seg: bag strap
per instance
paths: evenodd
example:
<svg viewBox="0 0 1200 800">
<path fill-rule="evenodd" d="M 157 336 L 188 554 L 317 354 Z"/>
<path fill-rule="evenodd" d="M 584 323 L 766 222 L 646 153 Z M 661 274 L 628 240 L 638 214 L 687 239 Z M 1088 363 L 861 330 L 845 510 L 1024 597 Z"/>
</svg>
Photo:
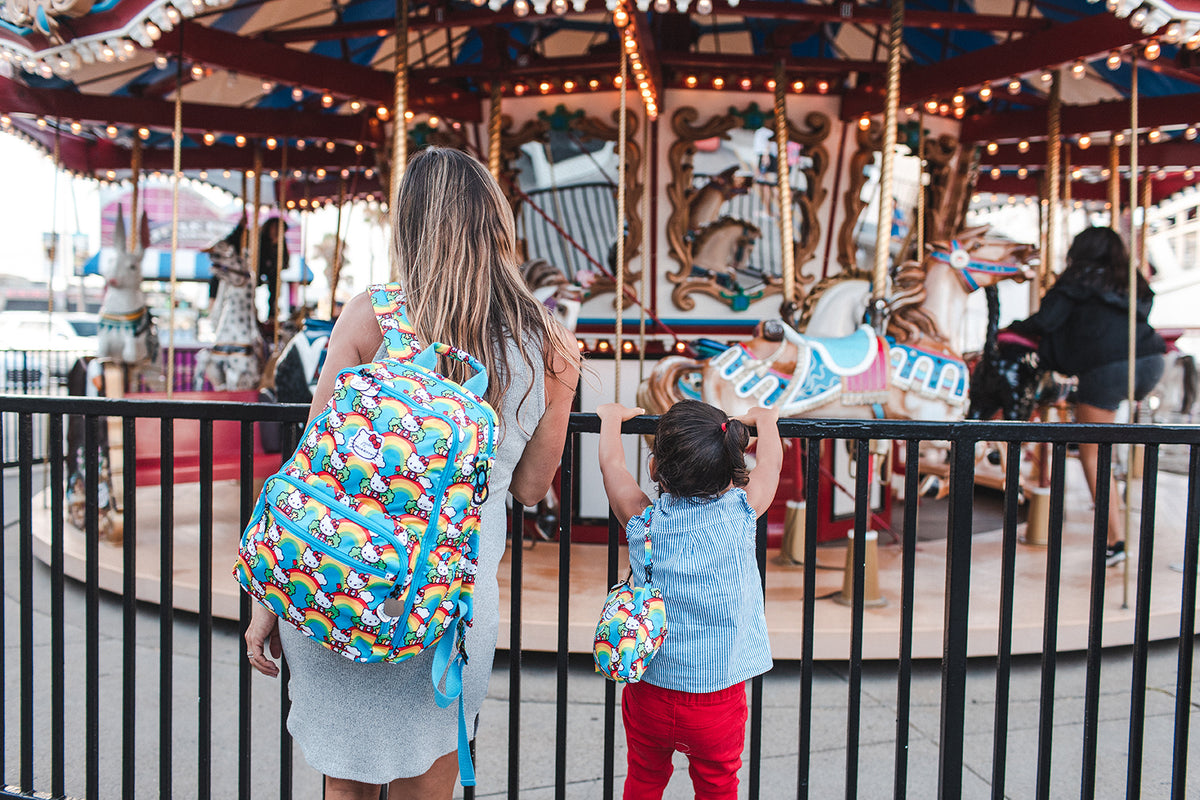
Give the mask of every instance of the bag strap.
<svg viewBox="0 0 1200 800">
<path fill-rule="evenodd" d="M 373 284 L 367 290 L 371 299 L 372 305 L 384 336 L 387 354 L 391 359 L 408 360 L 421 350 L 415 330 L 405 311 L 406 299 L 400 283 Z"/>
<path fill-rule="evenodd" d="M 651 523 L 653 511 L 651 507 L 647 513 L 645 528 L 644 559 L 644 564 L 646 579 L 646 583 L 648 586 L 652 584 L 652 573 L 653 569 L 652 558 L 651 527 Z"/>
</svg>

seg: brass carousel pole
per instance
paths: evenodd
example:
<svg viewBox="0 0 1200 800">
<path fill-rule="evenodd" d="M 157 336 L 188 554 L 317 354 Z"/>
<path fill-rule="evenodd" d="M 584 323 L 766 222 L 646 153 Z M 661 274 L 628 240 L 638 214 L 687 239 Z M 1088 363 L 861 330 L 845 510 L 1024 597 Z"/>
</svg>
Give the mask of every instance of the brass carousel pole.
<svg viewBox="0 0 1200 800">
<path fill-rule="evenodd" d="M 1127 400 L 1130 418 L 1134 413 L 1136 341 L 1137 270 L 1132 262 L 1133 254 L 1139 251 L 1136 219 L 1139 202 L 1138 182 L 1139 170 L 1138 106 L 1139 98 L 1138 71 L 1138 59 L 1135 51 L 1130 58 L 1131 73 L 1130 94 L 1130 178 L 1129 193 L 1130 215 L 1129 249 L 1131 260 L 1128 271 L 1128 339 L 1127 362 Z M 1127 556 L 1122 571 L 1122 608 L 1128 608 L 1129 584 L 1129 544 L 1132 538 L 1132 480 L 1134 447 L 1128 444 L 1124 498 L 1124 522 Z"/>
<path fill-rule="evenodd" d="M 141 239 L 141 234 L 139 221 L 140 201 L 140 179 L 143 161 L 143 150 L 141 137 L 135 131 L 131 147 L 131 179 L 132 183 L 130 205 L 131 220 L 129 229 L 131 233 L 128 242 L 129 252 L 134 252 Z"/>
<path fill-rule="evenodd" d="M 492 84 L 490 90 L 490 101 L 488 125 L 488 168 L 494 178 L 499 182 L 501 166 L 501 147 L 502 97 L 501 84 L 497 81 Z"/>
<path fill-rule="evenodd" d="M 407 163 L 408 59 L 408 0 L 397 0 L 395 15 L 394 90 L 394 105 L 392 154 L 390 172 L 391 179 L 390 196 L 393 209 L 401 180 Z M 393 277 L 395 277 L 395 265 L 393 265 Z M 333 299 L 331 295 L 331 309 Z"/>
<path fill-rule="evenodd" d="M 1050 281 L 1049 276 L 1054 272 L 1059 253 L 1060 237 L 1061 151 L 1061 71 L 1055 70 L 1049 93 L 1048 115 L 1045 194 L 1047 201 L 1046 236 L 1046 248 L 1039 268 L 1040 278 L 1040 288 L 1044 292 Z"/>
<path fill-rule="evenodd" d="M 878 333 L 884 330 L 883 310 L 888 290 L 890 229 L 894 208 L 893 187 L 894 155 L 897 139 L 897 115 L 899 103 L 900 77 L 900 62 L 904 17 L 904 0 L 891 0 L 891 18 L 889 31 L 887 89 L 884 113 L 880 179 L 879 212 L 872 277 L 871 309 L 872 323 Z"/>
<path fill-rule="evenodd" d="M 618 172 L 617 227 L 615 276 L 615 330 L 614 353 L 614 401 L 620 402 L 622 346 L 625 257 L 626 186 L 627 154 L 627 100 L 628 62 L 624 45 L 620 49 L 620 82 L 618 120 Z"/>
<path fill-rule="evenodd" d="M 1062 149 L 1062 203 L 1064 240 L 1068 242 L 1072 240 L 1071 233 L 1072 197 L 1071 160 L 1071 149 L 1069 145 Z"/>
<path fill-rule="evenodd" d="M 648 113 L 644 115 L 642 157 L 642 190 L 641 201 L 642 237 L 638 294 L 639 306 L 639 333 L 638 386 L 645 378 L 647 296 L 646 294 L 651 242 L 650 232 L 651 138 L 651 122 Z M 640 484 L 643 460 L 642 452 L 644 437 L 638 436 L 637 477 Z"/>
<path fill-rule="evenodd" d="M 777 151 L 777 181 L 779 197 L 779 222 L 781 253 L 781 290 L 783 295 L 780 308 L 780 316 L 789 324 L 793 324 L 796 310 L 793 207 L 790 180 L 790 166 L 788 160 L 789 133 L 786 108 L 786 76 L 783 60 L 778 59 L 775 66 L 774 111 L 775 134 Z"/>
<path fill-rule="evenodd" d="M 171 249 L 170 264 L 170 302 L 168 316 L 168 348 L 166 382 L 166 391 L 168 399 L 172 397 L 174 388 L 175 360 L 175 314 L 177 283 L 177 255 L 179 240 L 179 191 L 182 174 L 181 162 L 182 144 L 182 59 L 177 59 L 177 78 L 174 107 L 173 146 L 172 199 Z"/>
<path fill-rule="evenodd" d="M 1113 230 L 1117 230 L 1118 226 L 1120 202 L 1120 177 L 1119 173 L 1120 163 L 1119 147 L 1114 138 L 1110 138 L 1108 153 L 1108 167 L 1109 171 L 1107 188 L 1110 213 L 1110 226 Z"/>
<path fill-rule="evenodd" d="M 276 299 L 276 305 L 272 307 L 270 311 L 273 333 L 273 353 L 279 349 L 280 327 L 278 316 L 278 304 L 282 291 L 282 274 L 286 266 L 284 262 L 285 252 L 285 225 L 287 177 L 287 145 L 286 140 L 281 140 L 281 164 L 276 189 L 278 210 L 277 229 L 275 284 L 274 295 Z"/>
<path fill-rule="evenodd" d="M 260 248 L 259 236 L 260 232 L 260 225 L 259 218 L 261 191 L 261 177 L 263 162 L 261 143 L 256 141 L 253 159 L 252 207 L 249 220 L 249 247 L 250 253 L 249 264 L 252 280 L 252 285 L 257 286 L 259 270 Z"/>
<path fill-rule="evenodd" d="M 916 260 L 920 261 L 924 259 L 926 200 L 926 168 L 927 164 L 925 152 L 926 140 L 923 124 L 924 112 L 918 111 L 918 147 L 919 173 L 917 203 Z"/>
</svg>

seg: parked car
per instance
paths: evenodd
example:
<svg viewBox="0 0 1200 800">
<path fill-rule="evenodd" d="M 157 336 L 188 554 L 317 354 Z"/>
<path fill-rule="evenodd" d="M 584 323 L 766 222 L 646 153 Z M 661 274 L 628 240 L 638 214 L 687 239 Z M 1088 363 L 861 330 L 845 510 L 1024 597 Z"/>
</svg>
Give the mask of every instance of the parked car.
<svg viewBox="0 0 1200 800">
<path fill-rule="evenodd" d="M 22 393 L 44 393 L 52 387 L 65 385 L 66 377 L 77 358 L 97 353 L 98 320 L 95 314 L 80 312 L 0 311 L 0 366 L 3 370 L 0 380 L 0 391 Z"/>
</svg>

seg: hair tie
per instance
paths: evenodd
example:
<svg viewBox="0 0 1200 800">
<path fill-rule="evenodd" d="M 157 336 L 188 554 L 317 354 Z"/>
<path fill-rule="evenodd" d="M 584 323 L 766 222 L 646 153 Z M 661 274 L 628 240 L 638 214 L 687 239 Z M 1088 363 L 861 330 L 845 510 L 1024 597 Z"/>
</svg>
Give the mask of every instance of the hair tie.
<svg viewBox="0 0 1200 800">
<path fill-rule="evenodd" d="M 721 425 L 721 428 L 722 432 L 725 432 L 727 428 L 727 423 L 723 422 Z"/>
</svg>

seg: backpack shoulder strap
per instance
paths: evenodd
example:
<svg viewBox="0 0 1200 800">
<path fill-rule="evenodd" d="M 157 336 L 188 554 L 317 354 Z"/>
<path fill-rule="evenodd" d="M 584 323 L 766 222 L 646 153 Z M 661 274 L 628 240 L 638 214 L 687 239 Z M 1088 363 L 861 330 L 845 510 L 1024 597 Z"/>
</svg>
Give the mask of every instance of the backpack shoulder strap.
<svg viewBox="0 0 1200 800">
<path fill-rule="evenodd" d="M 399 283 L 375 284 L 367 289 L 385 341 L 388 357 L 403 360 L 411 359 L 421 349 L 414 329 L 405 312 L 405 295 Z"/>
</svg>

